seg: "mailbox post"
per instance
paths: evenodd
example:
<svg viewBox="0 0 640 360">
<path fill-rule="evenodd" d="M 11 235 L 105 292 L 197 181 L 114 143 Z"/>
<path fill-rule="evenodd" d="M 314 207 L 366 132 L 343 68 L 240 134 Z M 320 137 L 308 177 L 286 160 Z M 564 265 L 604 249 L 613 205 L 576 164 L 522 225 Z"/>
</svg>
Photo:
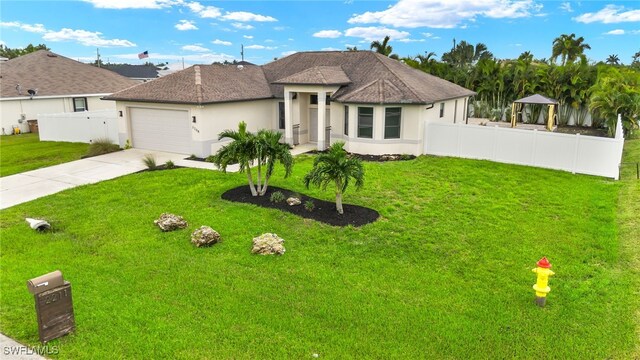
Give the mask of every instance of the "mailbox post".
<svg viewBox="0 0 640 360">
<path fill-rule="evenodd" d="M 75 330 L 75 322 L 73 308 L 71 289 L 71 284 L 63 279 L 61 271 L 55 271 L 27 281 L 27 285 L 30 292 L 34 295 L 36 311 L 38 323 L 40 341 L 44 343 L 67 334 Z"/>
</svg>

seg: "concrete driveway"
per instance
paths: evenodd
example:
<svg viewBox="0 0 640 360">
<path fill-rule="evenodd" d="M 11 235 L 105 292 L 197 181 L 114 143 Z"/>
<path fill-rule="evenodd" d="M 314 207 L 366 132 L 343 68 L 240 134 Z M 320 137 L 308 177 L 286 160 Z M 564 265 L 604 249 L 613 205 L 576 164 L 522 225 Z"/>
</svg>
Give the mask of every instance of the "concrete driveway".
<svg viewBox="0 0 640 360">
<path fill-rule="evenodd" d="M 90 184 L 130 174 L 146 169 L 141 159 L 147 154 L 153 154 L 158 165 L 164 164 L 167 160 L 172 160 L 176 165 L 180 166 L 210 169 L 215 169 L 213 164 L 204 162 L 184 160 L 188 155 L 136 149 L 129 149 L 108 154 L 75 161 L 0 178 L 0 210 L 81 185 Z"/>
</svg>

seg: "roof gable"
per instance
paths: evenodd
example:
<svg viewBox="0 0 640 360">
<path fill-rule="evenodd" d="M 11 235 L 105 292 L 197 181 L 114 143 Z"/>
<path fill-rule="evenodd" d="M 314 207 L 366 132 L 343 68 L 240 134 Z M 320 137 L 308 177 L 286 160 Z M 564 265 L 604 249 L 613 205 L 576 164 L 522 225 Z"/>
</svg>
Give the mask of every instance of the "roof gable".
<svg viewBox="0 0 640 360">
<path fill-rule="evenodd" d="M 75 95 L 90 94 L 109 94 L 135 85 L 137 82 L 107 70 L 73 60 L 46 50 L 40 50 L 35 52 L 12 59 L 5 62 L 0 62 L 0 93 L 2 97 L 14 97 L 27 96 L 27 89 L 37 89 L 37 96 Z"/>
<path fill-rule="evenodd" d="M 291 84 L 314 85 L 345 85 L 352 82 L 344 72 L 340 66 L 315 66 L 273 82 L 275 84 Z"/>
</svg>

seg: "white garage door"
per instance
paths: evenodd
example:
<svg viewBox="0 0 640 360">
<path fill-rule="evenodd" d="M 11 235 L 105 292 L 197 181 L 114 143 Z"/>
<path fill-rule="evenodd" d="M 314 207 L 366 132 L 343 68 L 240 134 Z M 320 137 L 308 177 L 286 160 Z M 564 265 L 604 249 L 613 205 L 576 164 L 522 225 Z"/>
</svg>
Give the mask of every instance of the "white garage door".
<svg viewBox="0 0 640 360">
<path fill-rule="evenodd" d="M 130 108 L 132 139 L 132 146 L 136 148 L 187 154 L 192 153 L 191 144 L 191 129 L 187 111 L 135 108 Z"/>
</svg>

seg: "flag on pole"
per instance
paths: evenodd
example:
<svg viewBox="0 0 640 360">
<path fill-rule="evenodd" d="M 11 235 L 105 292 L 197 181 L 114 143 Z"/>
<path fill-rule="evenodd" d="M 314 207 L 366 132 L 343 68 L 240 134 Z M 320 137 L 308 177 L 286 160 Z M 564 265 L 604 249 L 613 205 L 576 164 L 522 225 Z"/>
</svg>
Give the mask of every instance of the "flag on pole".
<svg viewBox="0 0 640 360">
<path fill-rule="evenodd" d="M 144 52 L 138 54 L 138 58 L 141 59 L 148 58 L 149 56 L 148 51 L 144 51 Z"/>
</svg>

